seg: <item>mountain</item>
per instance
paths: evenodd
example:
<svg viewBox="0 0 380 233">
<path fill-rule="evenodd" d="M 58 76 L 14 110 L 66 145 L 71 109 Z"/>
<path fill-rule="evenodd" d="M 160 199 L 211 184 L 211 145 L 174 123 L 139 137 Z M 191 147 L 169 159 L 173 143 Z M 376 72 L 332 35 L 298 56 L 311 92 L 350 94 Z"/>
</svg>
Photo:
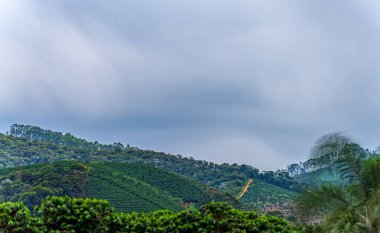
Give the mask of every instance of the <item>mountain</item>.
<svg viewBox="0 0 380 233">
<path fill-rule="evenodd" d="M 229 163 L 217 164 L 202 160 L 196 160 L 191 157 L 186 157 L 148 150 L 143 150 L 139 148 L 128 145 L 125 146 L 118 142 L 111 145 L 106 145 L 95 142 L 89 142 L 83 139 L 79 139 L 68 133 L 64 134 L 60 132 L 56 132 L 39 128 L 34 126 L 13 124 L 11 127 L 8 135 L 0 134 L 0 154 L 5 155 L 0 161 L 0 167 L 10 167 L 50 161 L 65 160 L 73 159 L 83 161 L 109 161 L 151 164 L 195 179 L 210 186 L 228 191 L 233 194 L 237 194 L 246 180 L 250 178 L 255 178 L 294 191 L 300 191 L 301 188 L 295 179 L 291 177 L 287 171 L 281 170 L 274 172 L 270 171 L 266 172 L 261 172 L 257 169 L 249 165 L 227 164 Z"/>
<path fill-rule="evenodd" d="M 143 212 L 147 212 L 162 209 L 166 209 L 175 211 L 184 209 L 183 205 L 191 203 L 197 205 L 201 205 L 213 201 L 225 201 L 235 205 L 239 204 L 235 199 L 215 189 L 210 188 L 186 177 L 147 165 L 122 163 L 108 163 L 100 162 L 86 163 L 75 161 L 58 161 L 49 163 L 31 165 L 5 169 L 0 170 L 0 195 L 3 201 L 22 201 L 27 206 L 32 207 L 37 204 L 48 195 L 67 195 L 71 197 L 88 197 L 108 200 L 112 206 L 113 205 L 117 211 L 130 212 L 134 211 Z"/>
<path fill-rule="evenodd" d="M 72 160 L 84 162 L 96 166 L 95 162 L 122 163 L 148 165 L 165 170 L 171 174 L 175 173 L 197 181 L 208 187 L 208 191 L 211 196 L 228 196 L 227 200 L 233 202 L 233 196 L 238 197 L 248 180 L 253 178 L 254 184 L 250 189 L 255 193 L 258 186 L 262 190 L 273 190 L 274 186 L 278 188 L 275 193 L 254 194 L 259 196 L 263 204 L 256 205 L 257 198 L 246 198 L 242 203 L 248 208 L 280 205 L 279 208 L 283 208 L 282 204 L 291 202 L 302 188 L 298 181 L 285 170 L 261 172 L 257 169 L 249 165 L 227 164 L 217 164 L 179 155 L 174 155 L 142 149 L 119 143 L 108 145 L 101 144 L 97 142 L 89 142 L 67 133 L 65 134 L 33 126 L 21 125 L 13 125 L 7 134 L 0 134 L 0 168 L 8 168 L 26 165 Z M 118 180 L 122 178 L 117 170 L 119 165 L 112 165 L 115 167 L 109 168 L 98 166 L 96 170 L 104 172 L 95 176 L 93 172 L 88 175 L 94 179 L 101 179 L 106 180 L 104 176 L 110 178 L 104 186 L 100 181 L 96 184 L 105 188 L 111 180 Z M 144 184 L 152 186 L 153 176 L 144 180 Z M 278 201 L 277 195 L 280 199 L 285 196 L 293 196 L 287 201 Z M 142 177 L 132 177 L 128 174 L 129 179 L 142 179 Z M 182 186 L 176 190 L 183 189 L 187 186 Z M 122 181 L 115 181 L 119 185 Z M 209 201 L 216 198 L 208 198 Z M 179 197 L 173 194 L 172 197 Z"/>
</svg>

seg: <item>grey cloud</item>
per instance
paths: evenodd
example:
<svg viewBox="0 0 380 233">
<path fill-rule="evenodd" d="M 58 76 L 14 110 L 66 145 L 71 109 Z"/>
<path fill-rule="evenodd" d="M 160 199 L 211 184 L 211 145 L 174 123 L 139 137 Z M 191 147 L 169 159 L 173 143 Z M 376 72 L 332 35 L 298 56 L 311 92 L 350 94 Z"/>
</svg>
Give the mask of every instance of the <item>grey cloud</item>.
<svg viewBox="0 0 380 233">
<path fill-rule="evenodd" d="M 58 130 L 69 131 L 89 139 L 107 142 L 120 141 L 141 147 L 183 154 L 206 160 L 249 163 L 263 169 L 275 169 L 306 158 L 310 148 L 318 136 L 333 131 L 347 132 L 368 147 L 373 148 L 379 142 L 378 130 L 380 126 L 376 121 L 380 115 L 379 100 L 375 95 L 380 82 L 377 62 L 380 58 L 379 31 L 379 4 L 374 1 L 239 1 L 165 1 L 155 2 L 133 1 L 46 1 L 6 1 L 0 12 L 0 108 L 0 130 L 14 122 L 34 124 Z"/>
</svg>

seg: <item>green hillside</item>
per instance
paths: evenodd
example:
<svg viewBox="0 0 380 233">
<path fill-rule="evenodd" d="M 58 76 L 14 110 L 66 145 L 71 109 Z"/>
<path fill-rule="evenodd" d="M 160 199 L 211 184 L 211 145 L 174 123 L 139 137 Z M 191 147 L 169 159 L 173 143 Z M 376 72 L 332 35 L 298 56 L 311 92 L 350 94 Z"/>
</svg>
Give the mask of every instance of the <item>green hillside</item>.
<svg viewBox="0 0 380 233">
<path fill-rule="evenodd" d="M 156 209 L 167 209 L 170 203 L 163 202 L 168 198 L 161 198 L 163 194 L 172 197 L 170 201 L 174 201 L 177 205 L 180 203 L 193 203 L 197 205 L 203 204 L 212 201 L 225 201 L 237 206 L 238 202 L 232 197 L 215 189 L 212 189 L 200 183 L 194 181 L 186 177 L 147 165 L 138 164 L 116 163 L 103 163 L 95 162 L 91 164 L 91 171 L 87 188 L 87 196 L 97 198 L 101 198 L 109 200 L 112 205 L 118 206 L 119 210 L 124 211 L 136 210 L 137 211 L 148 211 L 139 207 L 140 199 L 149 200 L 147 205 L 152 206 Z M 153 200 L 153 193 L 155 197 Z M 174 207 L 168 209 L 175 209 Z M 139 189 L 138 193 L 135 192 Z M 130 198 L 125 198 L 127 196 Z"/>
<path fill-rule="evenodd" d="M 209 187 L 193 180 L 187 177 L 163 170 L 149 165 L 121 163 L 106 163 L 94 162 L 90 164 L 93 171 L 90 175 L 90 181 L 93 176 L 101 174 L 106 174 L 115 177 L 128 177 L 145 183 L 160 190 L 168 193 L 172 196 L 180 199 L 181 203 L 189 203 L 200 204 L 207 203 L 211 201 L 226 201 L 234 205 L 238 204 L 232 196 Z"/>
<path fill-rule="evenodd" d="M 7 135 L 0 133 L 0 167 L 9 167 L 61 160 L 78 160 L 87 162 L 92 161 L 106 161 L 150 164 L 197 180 L 209 186 L 229 192 L 234 195 L 238 194 L 247 179 L 251 178 L 260 179 L 269 183 L 291 190 L 300 191 L 301 187 L 295 179 L 289 175 L 287 171 L 281 170 L 274 172 L 260 172 L 258 169 L 248 165 L 228 164 L 229 163 L 217 164 L 202 160 L 196 160 L 191 157 L 187 157 L 148 150 L 144 150 L 119 143 L 115 143 L 111 145 L 106 145 L 95 142 L 89 142 L 83 139 L 77 138 L 70 134 L 64 134 L 43 129 L 34 126 L 22 125 L 13 125 Z"/>
<path fill-rule="evenodd" d="M 250 178 L 261 184 L 263 190 L 270 190 L 275 187 L 289 191 L 298 191 L 302 188 L 295 178 L 289 176 L 288 172 L 284 170 L 261 172 L 257 169 L 249 165 L 227 164 L 228 163 L 218 164 L 179 155 L 174 155 L 148 150 L 144 150 L 119 143 L 115 143 L 111 145 L 104 145 L 97 142 L 89 142 L 83 139 L 79 139 L 71 135 L 42 129 L 38 127 L 21 125 L 13 125 L 8 134 L 0 134 L 0 168 L 8 168 L 17 166 L 65 160 L 66 161 L 79 161 L 90 163 L 95 168 L 91 170 L 88 191 L 93 197 L 106 198 L 102 196 L 106 194 L 104 190 L 110 180 L 114 180 L 115 188 L 125 183 L 132 183 L 136 180 L 140 181 L 149 186 L 167 193 L 172 197 L 179 198 L 183 203 L 190 202 L 200 204 L 215 200 L 226 200 L 236 206 L 233 196 L 237 196 L 245 185 L 246 181 Z M 168 183 L 172 178 L 161 177 L 153 172 L 145 173 L 131 172 L 127 169 L 123 169 L 123 165 L 114 165 L 118 164 L 137 164 L 164 169 L 172 177 L 174 173 L 182 175 L 183 181 Z M 107 198 L 115 200 L 122 210 L 131 208 L 117 201 L 124 195 L 121 191 L 117 191 Z M 268 203 L 276 204 L 276 199 L 272 196 L 283 195 L 280 193 L 268 193 L 267 199 L 263 194 L 261 199 Z M 184 185 L 179 185 L 185 181 L 184 177 L 191 181 L 196 180 L 203 183 L 202 187 L 188 182 Z M 97 166 L 96 162 L 105 162 L 114 164 L 107 167 Z M 99 185 L 98 195 L 90 185 Z M 247 201 L 249 208 L 259 206 L 254 202 L 250 203 Z M 135 169 L 139 170 L 138 167 L 130 167 L 131 171 Z M 125 181 L 123 176 L 128 177 L 129 181 Z M 199 190 L 205 190 L 202 195 Z M 96 178 L 98 182 L 92 183 Z"/>
<path fill-rule="evenodd" d="M 292 211 L 294 208 L 294 204 L 296 199 L 299 195 L 299 193 L 292 191 L 264 182 L 260 180 L 253 180 L 253 182 L 244 195 L 240 200 L 243 205 L 248 209 L 253 209 L 259 211 L 267 212 L 272 211 L 280 211 L 289 216 L 293 215 Z"/>
<path fill-rule="evenodd" d="M 119 211 L 123 211 L 127 212 L 134 211 L 153 211 L 159 209 L 166 209 L 175 211 L 183 209 L 181 204 L 188 202 L 200 205 L 213 200 L 218 201 L 226 201 L 236 205 L 237 201 L 230 196 L 215 189 L 209 188 L 186 177 L 147 165 L 122 163 L 106 163 L 102 162 L 86 163 L 75 161 L 60 161 L 48 163 L 31 165 L 5 169 L 0 170 L 0 193 L 2 201 L 21 201 L 30 207 L 38 204 L 40 200 L 49 195 L 55 195 L 59 196 L 66 195 L 73 197 L 89 197 L 106 199 Z"/>
<path fill-rule="evenodd" d="M 184 208 L 180 204 L 180 199 L 177 200 L 168 193 L 137 179 L 127 176 L 122 173 L 112 172 L 106 165 L 104 169 L 92 169 L 86 191 L 86 196 L 92 198 L 100 198 L 108 200 L 116 209 L 117 211 L 128 212 L 136 211 L 139 212 L 147 212 L 159 209 L 165 209 L 178 211 Z"/>
<path fill-rule="evenodd" d="M 88 182 L 90 169 L 88 165 L 78 162 L 72 161 L 70 162 L 56 162 L 44 164 L 38 164 L 26 166 L 21 166 L 13 168 L 5 169 L 0 170 L 0 193 L 2 202 L 11 201 L 15 202 L 20 201 L 24 202 L 27 206 L 32 207 L 40 202 L 40 200 L 49 195 L 58 195 L 56 196 L 68 195 L 72 197 L 83 197 L 86 193 L 86 186 Z"/>
</svg>

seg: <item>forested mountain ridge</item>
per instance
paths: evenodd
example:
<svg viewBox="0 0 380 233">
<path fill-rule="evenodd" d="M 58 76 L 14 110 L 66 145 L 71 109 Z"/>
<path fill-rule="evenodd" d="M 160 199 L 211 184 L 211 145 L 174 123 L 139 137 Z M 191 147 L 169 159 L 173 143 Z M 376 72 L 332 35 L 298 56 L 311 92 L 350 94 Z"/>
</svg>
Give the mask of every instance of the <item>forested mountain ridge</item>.
<svg viewBox="0 0 380 233">
<path fill-rule="evenodd" d="M 148 150 L 143 150 L 136 147 L 124 146 L 120 143 L 116 143 L 112 145 L 103 145 L 96 142 L 89 142 L 83 139 L 79 139 L 69 134 L 64 134 L 31 126 L 13 125 L 7 134 L 0 134 L 0 168 L 9 168 L 17 166 L 71 160 L 86 162 L 105 162 L 139 164 L 146 164 L 185 176 L 198 181 L 211 188 L 215 188 L 224 192 L 229 193 L 230 197 L 226 199 L 232 202 L 232 196 L 237 197 L 248 180 L 252 178 L 254 183 L 250 189 L 255 189 L 255 191 L 249 193 L 257 193 L 262 204 L 254 205 L 250 202 L 257 202 L 256 198 L 246 198 L 241 200 L 243 207 L 255 208 L 258 211 L 262 211 L 264 206 L 269 206 L 278 205 L 280 209 L 284 208 L 282 205 L 293 201 L 301 187 L 295 178 L 290 176 L 286 170 L 271 171 L 261 172 L 257 169 L 247 165 L 229 164 L 216 164 L 211 162 L 196 160 L 191 157 L 184 157 L 180 155 L 174 155 Z M 217 190 L 212 193 L 210 188 L 210 195 L 215 195 L 220 197 Z M 105 171 L 106 176 L 110 177 L 111 172 Z M 118 180 L 121 177 L 116 175 L 114 179 Z M 92 179 L 102 178 L 103 174 L 99 176 Z M 97 182 L 100 186 L 104 184 Z M 275 190 L 273 194 L 268 193 Z M 100 198 L 106 198 L 101 195 Z M 209 199 L 210 202 L 213 198 Z"/>
<path fill-rule="evenodd" d="M 74 136 L 69 133 L 64 134 L 60 132 L 56 132 L 38 127 L 34 126 L 13 124 L 10 129 L 6 134 L 11 136 L 24 138 L 37 141 L 46 142 L 50 142 L 84 149 L 97 150 L 111 151 L 111 152 L 125 148 L 123 144 L 119 142 L 107 145 L 105 144 L 101 144 L 97 142 L 89 142 L 84 139 L 78 138 Z M 129 145 L 126 146 L 129 148 Z"/>
<path fill-rule="evenodd" d="M 324 182 L 331 183 L 337 182 L 340 178 L 332 173 L 341 155 L 338 149 L 326 150 L 318 157 L 314 157 L 302 163 L 289 165 L 287 169 L 283 170 L 261 172 L 257 169 L 249 165 L 227 164 L 217 164 L 192 158 L 152 151 L 117 143 L 106 145 L 77 138 L 70 134 L 64 134 L 32 126 L 18 125 L 13 125 L 7 135 L 0 133 L 0 164 L 3 168 L 65 160 L 72 160 L 85 162 L 81 165 L 93 172 L 75 171 L 82 175 L 81 183 L 74 182 L 76 188 L 58 189 L 51 193 L 50 187 L 20 184 L 25 190 L 12 190 L 8 200 L 34 203 L 47 195 L 61 195 L 68 194 L 74 197 L 93 197 L 109 200 L 119 211 L 150 211 L 162 208 L 177 210 L 183 208 L 179 203 L 194 203 L 199 205 L 214 200 L 223 200 L 232 203 L 236 201 L 232 196 L 237 196 L 249 179 L 253 178 L 253 183 L 240 201 L 244 209 L 254 209 L 261 212 L 274 212 L 279 211 L 290 219 L 297 215 L 294 211 L 296 200 L 304 186 L 316 185 Z M 161 176 L 134 175 L 122 167 L 134 170 L 133 166 L 147 166 L 145 169 L 155 174 L 150 168 L 161 168 L 199 181 L 207 186 L 195 186 L 193 182 L 184 183 L 177 181 L 172 183 L 174 187 L 167 184 L 170 190 L 166 190 L 155 177 Z M 366 157 L 372 156 L 373 152 L 363 149 L 358 145 L 350 149 Z M 191 196 L 171 191 L 191 190 Z M 126 205 L 124 201 L 126 197 L 131 200 L 136 200 Z M 1 180 L 7 182 L 13 179 L 8 177 Z M 225 191 L 231 194 L 223 194 L 217 190 Z M 129 192 L 133 189 L 137 189 L 137 193 Z M 150 190 L 148 195 L 142 190 Z M 109 193 L 110 186 L 114 191 Z M 183 185 L 179 188 L 175 183 Z M 133 203 L 144 203 L 137 205 Z"/>
<path fill-rule="evenodd" d="M 33 126 L 13 124 L 10 128 L 6 135 L 0 134 L 0 153 L 6 156 L 0 158 L 0 167 L 10 167 L 52 161 L 66 160 L 95 161 L 114 161 L 151 164 L 196 179 L 210 186 L 228 191 L 234 194 L 238 193 L 241 187 L 248 178 L 255 178 L 296 192 L 300 191 L 302 187 L 301 183 L 307 184 L 318 176 L 315 174 L 320 174 L 328 180 L 330 167 L 334 167 L 334 163 L 340 158 L 337 148 L 326 150 L 326 144 L 323 149 L 319 148 L 313 148 L 317 151 L 324 151 L 323 153 L 304 162 L 296 163 L 289 165 L 286 170 L 268 171 L 261 172 L 257 169 L 247 165 L 227 164 L 216 164 L 211 162 L 196 160 L 191 157 L 184 157 L 180 155 L 174 155 L 142 149 L 128 145 L 125 146 L 119 142 L 107 145 L 78 138 L 68 133 L 64 134 L 60 132 L 56 132 Z M 369 156 L 374 155 L 374 152 L 360 148 L 358 149 Z M 339 138 L 343 136 L 332 134 L 334 136 Z M 341 143 L 348 142 L 348 138 Z M 311 180 L 307 177 L 313 177 Z"/>
<path fill-rule="evenodd" d="M 95 142 L 89 142 L 83 139 L 79 139 L 69 134 L 64 134 L 43 129 L 33 126 L 12 124 L 9 135 L 0 134 L 0 152 L 3 156 L 0 159 L 0 167 L 9 167 L 61 160 L 100 161 L 107 161 L 137 163 L 150 164 L 196 179 L 209 186 L 227 191 L 235 195 L 239 193 L 240 189 L 249 178 L 258 179 L 294 191 L 298 191 L 302 188 L 295 179 L 289 175 L 286 170 L 270 171 L 261 172 L 257 169 L 249 165 L 227 164 L 228 163 L 218 164 L 179 155 L 174 155 L 148 150 L 143 150 L 136 147 L 126 146 L 120 143 L 115 143 L 111 145 L 105 145 Z"/>
</svg>

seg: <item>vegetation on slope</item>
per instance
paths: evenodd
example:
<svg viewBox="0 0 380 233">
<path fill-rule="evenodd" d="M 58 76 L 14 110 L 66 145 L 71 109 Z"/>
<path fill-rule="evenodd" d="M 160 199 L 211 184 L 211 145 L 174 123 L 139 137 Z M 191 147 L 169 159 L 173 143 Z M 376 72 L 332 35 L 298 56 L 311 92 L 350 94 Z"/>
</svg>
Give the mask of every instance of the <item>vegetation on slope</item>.
<svg viewBox="0 0 380 233">
<path fill-rule="evenodd" d="M 70 160 L 74 159 L 82 161 L 106 161 L 151 164 L 176 173 L 181 174 L 200 181 L 206 185 L 230 192 L 231 194 L 236 195 L 241 191 L 241 188 L 249 178 L 260 179 L 266 182 L 291 190 L 300 191 L 301 187 L 295 179 L 285 170 L 261 172 L 257 169 L 247 165 L 227 164 L 216 164 L 211 162 L 196 160 L 191 157 L 187 158 L 180 155 L 174 155 L 148 150 L 142 150 L 138 148 L 129 146 L 125 146 L 120 143 L 115 143 L 112 145 L 105 145 L 94 142 L 89 142 L 83 139 L 79 139 L 69 134 L 64 134 L 42 129 L 38 127 L 23 125 L 13 125 L 8 135 L 0 134 L 0 167 L 8 167 L 60 160 Z"/>
<path fill-rule="evenodd" d="M 295 206 L 296 200 L 300 193 L 298 193 L 270 184 L 264 182 L 260 180 L 253 180 L 253 184 L 249 187 L 247 191 L 244 195 L 240 200 L 240 201 L 246 209 L 252 209 L 258 211 L 269 213 L 270 212 L 281 212 L 284 216 L 289 218 L 294 219 L 295 214 L 293 211 Z"/>
<path fill-rule="evenodd" d="M 150 185 L 134 178 L 126 176 L 120 173 L 115 173 L 107 166 L 103 169 L 92 169 L 88 183 L 86 196 L 93 198 L 100 198 L 108 200 L 115 207 L 117 211 L 130 212 L 134 211 L 141 212 L 147 212 L 162 209 L 177 211 L 183 209 L 180 200 L 169 195 L 169 193 L 164 192 L 156 187 Z"/>
<path fill-rule="evenodd" d="M 22 166 L 14 168 L 0 170 L 0 194 L 2 201 L 23 202 L 29 207 L 39 204 L 40 200 L 49 195 L 68 195 L 72 197 L 81 197 L 85 196 L 86 186 L 88 179 L 89 169 L 88 165 L 73 161 L 71 162 L 56 162 L 45 164 L 39 164 L 27 166 Z"/>
<path fill-rule="evenodd" d="M 167 192 L 172 196 L 177 197 L 184 202 L 194 202 L 198 204 L 202 204 L 214 200 L 223 200 L 235 205 L 236 204 L 232 196 L 237 196 L 242 189 L 246 181 L 251 178 L 257 181 L 261 180 L 263 185 L 269 183 L 291 190 L 301 190 L 301 187 L 295 178 L 289 176 L 288 172 L 284 170 L 261 172 L 257 169 L 247 165 L 227 164 L 215 164 L 211 162 L 196 160 L 191 157 L 185 157 L 147 150 L 142 150 L 138 148 L 129 146 L 124 146 L 119 143 L 115 143 L 112 145 L 103 145 L 96 142 L 89 142 L 83 139 L 79 139 L 69 134 L 64 134 L 31 126 L 19 125 L 13 125 L 8 135 L 0 134 L 0 168 L 12 167 L 16 166 L 64 160 L 77 160 L 87 162 L 96 161 L 138 164 L 147 164 L 197 180 L 211 188 L 205 189 L 207 194 L 205 194 L 200 201 L 198 194 L 192 195 L 192 199 L 187 198 L 183 195 L 179 196 L 164 189 L 159 189 Z M 144 180 L 145 185 L 155 186 L 161 182 L 149 183 L 156 180 L 148 178 Z M 187 192 L 183 186 L 181 189 L 175 188 L 177 192 Z M 121 210 L 129 209 L 126 206 L 116 205 Z M 217 190 L 221 190 L 232 194 L 227 196 Z M 95 179 L 100 179 L 99 176 L 104 176 L 104 174 L 98 174 L 98 177 L 92 176 Z M 271 202 L 274 198 L 268 198 L 267 202 Z M 117 193 L 115 197 L 108 197 L 117 199 Z M 144 177 L 137 177 L 138 180 Z M 95 197 L 103 198 L 100 195 Z M 175 181 L 173 183 L 169 185 L 175 185 Z M 192 191 L 197 190 L 192 187 Z"/>
<path fill-rule="evenodd" d="M 237 206 L 238 203 L 232 196 L 207 187 L 186 177 L 147 165 L 137 164 L 96 162 L 92 163 L 85 163 L 77 161 L 58 161 L 52 163 L 23 166 L 0 170 L 0 194 L 3 201 L 22 201 L 29 207 L 39 204 L 40 200 L 49 195 L 67 195 L 71 197 L 90 197 L 106 199 L 119 211 L 153 211 L 159 209 L 167 209 L 175 211 L 183 209 L 181 204 L 185 202 L 190 202 L 199 205 L 212 201 L 226 201 Z"/>
<path fill-rule="evenodd" d="M 92 184 L 92 177 L 101 177 L 115 179 L 133 179 L 140 182 L 143 182 L 150 186 L 167 193 L 174 197 L 178 198 L 178 202 L 185 203 L 191 203 L 199 205 L 214 201 L 225 201 L 233 205 L 238 205 L 237 200 L 229 194 L 221 192 L 213 188 L 210 188 L 189 178 L 148 165 L 138 164 L 116 163 L 105 163 L 93 162 L 91 165 L 92 171 L 90 177 L 89 190 Z"/>
<path fill-rule="evenodd" d="M 75 147 L 87 150 L 98 150 L 113 151 L 120 150 L 124 149 L 124 145 L 119 142 L 108 145 L 100 144 L 97 142 L 89 142 L 83 139 L 78 138 L 74 136 L 69 133 L 63 134 L 60 132 L 54 132 L 50 130 L 46 130 L 41 128 L 27 125 L 19 125 L 15 124 L 10 127 L 10 131 L 6 133 L 15 137 L 20 137 L 31 140 L 35 141 L 50 142 L 57 144 L 66 145 L 66 146 Z"/>
</svg>

